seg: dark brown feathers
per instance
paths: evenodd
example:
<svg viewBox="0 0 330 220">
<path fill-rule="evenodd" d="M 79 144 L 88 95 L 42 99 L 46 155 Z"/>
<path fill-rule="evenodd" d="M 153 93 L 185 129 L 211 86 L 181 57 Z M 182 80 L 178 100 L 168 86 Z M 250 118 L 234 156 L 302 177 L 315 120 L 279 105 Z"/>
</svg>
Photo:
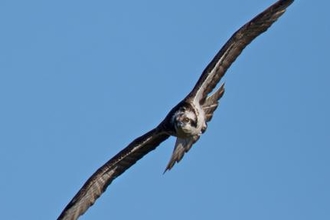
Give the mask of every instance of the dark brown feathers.
<svg viewBox="0 0 330 220">
<path fill-rule="evenodd" d="M 113 180 L 124 172 L 134 164 L 145 155 L 156 148 L 158 145 L 169 137 L 169 135 L 161 131 L 161 127 L 157 127 L 140 137 L 136 139 L 130 144 L 96 171 L 86 182 L 66 207 L 58 218 L 58 220 L 75 220 L 86 211 L 107 188 Z"/>
<path fill-rule="evenodd" d="M 207 96 L 215 87 L 224 75 L 227 70 L 236 59 L 241 53 L 245 47 L 249 44 L 258 36 L 266 31 L 285 11 L 288 6 L 293 3 L 294 0 L 280 0 L 268 8 L 241 27 L 238 31 L 235 32 L 220 50 L 204 70 L 198 81 L 195 86 L 191 92 L 187 97 L 189 99 L 193 99 L 197 95 L 200 100 L 201 104 L 204 102 Z"/>
</svg>

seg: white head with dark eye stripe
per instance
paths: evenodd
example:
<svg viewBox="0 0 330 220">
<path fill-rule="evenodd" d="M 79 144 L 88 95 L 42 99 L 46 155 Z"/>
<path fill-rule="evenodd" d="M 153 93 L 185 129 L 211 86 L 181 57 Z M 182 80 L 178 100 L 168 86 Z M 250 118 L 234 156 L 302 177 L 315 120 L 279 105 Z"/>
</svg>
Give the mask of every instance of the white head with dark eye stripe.
<svg viewBox="0 0 330 220">
<path fill-rule="evenodd" d="M 172 118 L 172 121 L 174 125 L 174 127 L 176 131 L 176 135 L 183 138 L 198 134 L 200 133 L 200 132 L 197 125 L 198 125 L 197 116 L 195 112 L 191 109 L 185 107 L 181 107 L 178 111 L 175 112 Z"/>
</svg>

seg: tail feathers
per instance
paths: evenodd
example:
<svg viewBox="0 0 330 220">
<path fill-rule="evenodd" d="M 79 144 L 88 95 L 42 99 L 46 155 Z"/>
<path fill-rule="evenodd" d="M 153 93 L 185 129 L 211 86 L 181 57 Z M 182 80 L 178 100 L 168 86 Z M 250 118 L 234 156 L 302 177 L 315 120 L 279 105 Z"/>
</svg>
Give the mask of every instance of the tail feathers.
<svg viewBox="0 0 330 220">
<path fill-rule="evenodd" d="M 177 138 L 173 152 L 173 153 L 169 162 L 164 172 L 164 174 L 167 170 L 171 170 L 173 166 L 177 163 L 183 158 L 184 154 L 190 150 L 192 146 L 199 138 L 199 136 L 197 135 L 185 139 L 181 138 Z"/>
</svg>

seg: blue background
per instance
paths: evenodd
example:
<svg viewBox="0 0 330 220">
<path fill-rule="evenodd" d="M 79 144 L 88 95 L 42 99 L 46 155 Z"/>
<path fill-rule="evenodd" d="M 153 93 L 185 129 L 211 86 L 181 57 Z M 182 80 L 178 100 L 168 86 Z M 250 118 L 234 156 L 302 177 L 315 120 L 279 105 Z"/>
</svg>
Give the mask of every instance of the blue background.
<svg viewBox="0 0 330 220">
<path fill-rule="evenodd" d="M 1 0 L 0 5 L 0 165 L 1 219 L 55 219 L 90 175 L 100 166 L 134 139 L 156 126 L 173 106 L 191 90 L 204 68 L 227 39 L 242 25 L 274 2 L 274 0 L 188 1 L 68 1 L 11 1 Z M 257 220 L 330 219 L 330 116 L 329 57 L 330 21 L 328 1 L 301 1 L 297 0 L 271 29 L 249 45 L 225 75 L 226 92 L 206 132 L 179 164 L 166 174 L 162 173 L 171 155 L 175 139 L 169 139 L 117 179 L 96 203 L 81 219 L 224 219 L 228 220 L 245 219 Z"/>
</svg>

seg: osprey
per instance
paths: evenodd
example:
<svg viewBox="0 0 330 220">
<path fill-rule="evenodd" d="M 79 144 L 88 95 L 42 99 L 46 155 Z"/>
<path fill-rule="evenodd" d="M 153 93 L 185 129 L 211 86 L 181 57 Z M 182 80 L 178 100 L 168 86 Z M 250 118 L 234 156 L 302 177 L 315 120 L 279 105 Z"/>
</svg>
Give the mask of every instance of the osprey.
<svg viewBox="0 0 330 220">
<path fill-rule="evenodd" d="M 184 154 L 189 151 L 192 146 L 200 137 L 207 127 L 207 122 L 211 120 L 213 113 L 219 105 L 219 99 L 224 95 L 224 83 L 212 94 L 210 94 L 224 75 L 227 70 L 247 45 L 253 41 L 258 36 L 265 31 L 284 13 L 286 9 L 295 0 L 279 0 L 236 31 L 216 55 L 204 70 L 196 84 L 190 93 L 170 111 L 163 121 L 158 126 L 136 139 L 97 170 L 86 182 L 61 213 L 57 220 L 72 220 L 76 219 L 84 213 L 108 187 L 110 183 L 148 153 L 153 150 L 161 143 L 171 136 L 177 137 L 173 153 L 167 166 L 164 172 L 170 169 L 183 158 Z"/>
</svg>

